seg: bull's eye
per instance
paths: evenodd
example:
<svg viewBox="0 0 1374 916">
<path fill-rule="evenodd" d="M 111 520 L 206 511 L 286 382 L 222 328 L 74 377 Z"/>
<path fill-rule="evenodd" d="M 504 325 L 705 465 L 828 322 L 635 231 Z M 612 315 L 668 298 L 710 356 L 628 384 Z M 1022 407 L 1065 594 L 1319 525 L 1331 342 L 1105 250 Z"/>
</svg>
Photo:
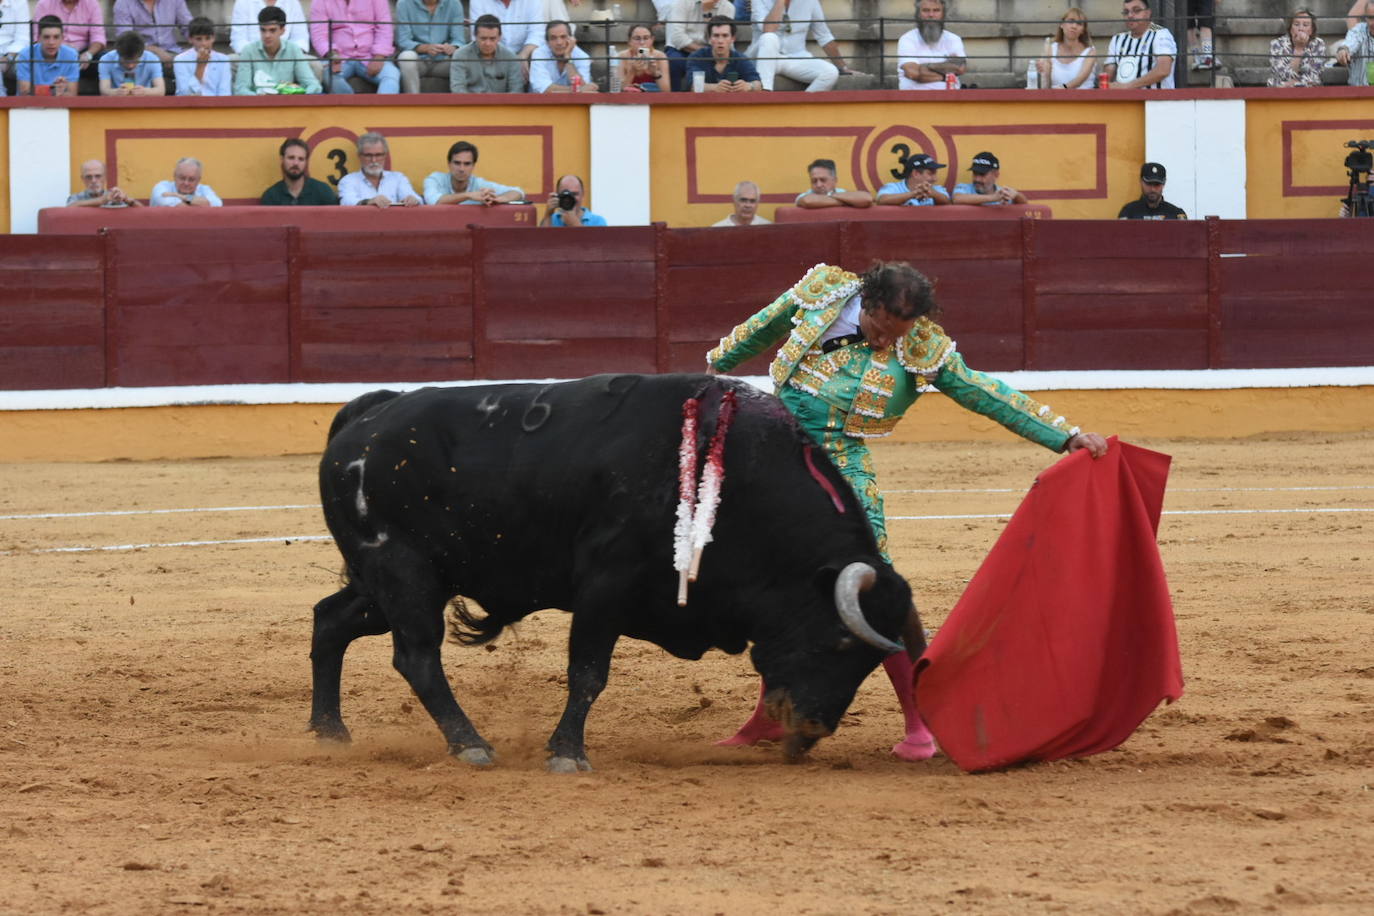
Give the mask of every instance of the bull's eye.
<svg viewBox="0 0 1374 916">
<path fill-rule="evenodd" d="M 844 652 L 853 648 L 858 644 L 852 636 L 846 635 L 841 637 L 836 646 L 836 650 L 840 652 Z"/>
</svg>

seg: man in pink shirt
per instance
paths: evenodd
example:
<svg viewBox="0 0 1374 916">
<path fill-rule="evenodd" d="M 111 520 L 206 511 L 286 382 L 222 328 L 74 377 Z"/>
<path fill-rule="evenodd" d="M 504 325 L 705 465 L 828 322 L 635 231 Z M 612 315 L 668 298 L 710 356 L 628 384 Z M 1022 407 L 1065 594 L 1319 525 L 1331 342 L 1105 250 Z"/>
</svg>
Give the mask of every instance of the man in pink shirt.
<svg viewBox="0 0 1374 916">
<path fill-rule="evenodd" d="M 400 75 L 397 67 L 388 60 L 394 51 L 392 19 L 388 0 L 313 0 L 310 13 L 310 32 L 312 45 L 321 59 L 330 61 L 330 93 L 350 94 L 354 91 L 347 81 L 350 76 L 358 76 L 376 85 L 378 94 L 398 94 Z"/>
<path fill-rule="evenodd" d="M 39 0 L 32 14 L 36 34 L 36 22 L 46 15 L 55 15 L 64 22 L 63 42 L 78 52 L 84 80 L 86 74 L 94 74 L 94 64 L 106 48 L 106 34 L 104 26 L 104 13 L 98 0 Z"/>
</svg>

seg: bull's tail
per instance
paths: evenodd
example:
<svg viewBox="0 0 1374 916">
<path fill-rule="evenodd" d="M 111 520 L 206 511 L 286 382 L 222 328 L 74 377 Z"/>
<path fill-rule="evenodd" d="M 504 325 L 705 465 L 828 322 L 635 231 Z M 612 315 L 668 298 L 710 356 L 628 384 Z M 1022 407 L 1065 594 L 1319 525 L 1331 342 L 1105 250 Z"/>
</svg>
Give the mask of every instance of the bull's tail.
<svg viewBox="0 0 1374 916">
<path fill-rule="evenodd" d="M 460 645 L 469 646 L 483 645 L 496 639 L 509 621 L 475 607 L 475 601 L 471 604 L 460 595 L 455 597 L 450 603 L 447 618 L 450 639 Z"/>
</svg>

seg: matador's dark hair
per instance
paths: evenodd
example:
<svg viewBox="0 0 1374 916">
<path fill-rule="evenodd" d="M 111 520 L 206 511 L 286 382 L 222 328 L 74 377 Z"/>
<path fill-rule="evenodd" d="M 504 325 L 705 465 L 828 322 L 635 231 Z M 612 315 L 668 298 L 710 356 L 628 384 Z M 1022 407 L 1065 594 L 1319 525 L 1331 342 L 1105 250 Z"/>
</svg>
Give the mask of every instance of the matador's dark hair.
<svg viewBox="0 0 1374 916">
<path fill-rule="evenodd" d="M 883 308 L 900 318 L 911 319 L 926 316 L 933 317 L 939 314 L 939 309 L 934 299 L 934 285 L 928 278 L 904 261 L 875 261 L 861 277 L 861 293 L 864 309 L 870 311 Z"/>
</svg>

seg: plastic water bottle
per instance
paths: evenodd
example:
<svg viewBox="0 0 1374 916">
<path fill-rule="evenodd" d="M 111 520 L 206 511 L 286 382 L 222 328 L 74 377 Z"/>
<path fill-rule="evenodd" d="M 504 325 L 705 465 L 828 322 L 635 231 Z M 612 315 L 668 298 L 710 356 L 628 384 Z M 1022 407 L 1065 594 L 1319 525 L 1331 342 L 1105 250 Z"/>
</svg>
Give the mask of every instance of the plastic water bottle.
<svg viewBox="0 0 1374 916">
<path fill-rule="evenodd" d="M 619 65 L 616 46 L 612 44 L 607 48 L 609 90 L 612 94 L 620 92 L 622 88 L 619 70 Z"/>
<path fill-rule="evenodd" d="M 1026 89 L 1031 90 L 1039 89 L 1039 74 L 1035 59 L 1033 59 L 1028 62 L 1026 74 Z"/>
</svg>

